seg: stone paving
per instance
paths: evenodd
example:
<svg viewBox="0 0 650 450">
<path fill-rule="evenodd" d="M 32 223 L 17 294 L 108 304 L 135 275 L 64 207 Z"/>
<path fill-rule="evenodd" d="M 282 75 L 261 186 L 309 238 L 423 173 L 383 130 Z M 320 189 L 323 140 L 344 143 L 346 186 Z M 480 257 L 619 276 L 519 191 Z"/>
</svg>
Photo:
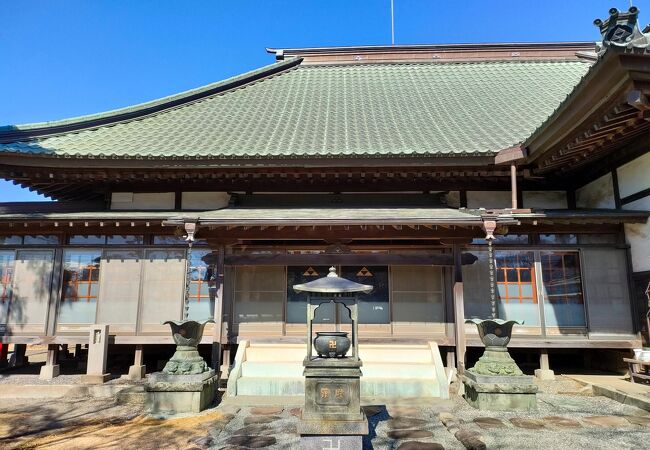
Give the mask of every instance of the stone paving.
<svg viewBox="0 0 650 450">
<path fill-rule="evenodd" d="M 603 397 L 593 396 L 579 386 L 554 382 L 540 387 L 539 411 L 526 413 L 489 412 L 475 410 L 459 397 L 446 401 L 426 401 L 418 398 L 410 404 L 403 402 L 400 406 L 378 404 L 364 408 L 369 419 L 371 433 L 364 440 L 364 450 L 403 450 L 478 449 L 630 449 L 647 448 L 650 441 L 650 413 Z M 109 400 L 67 399 L 48 403 L 22 400 L 18 402 L 3 398 L 0 404 L 0 448 L 92 449 L 96 448 L 152 450 L 166 449 L 197 450 L 207 449 L 242 450 L 258 448 L 273 450 L 298 448 L 299 437 L 296 430 L 300 408 L 287 406 L 238 407 L 225 404 L 196 415 L 186 415 L 169 418 L 153 418 L 145 416 L 137 405 L 118 405 Z"/>
</svg>

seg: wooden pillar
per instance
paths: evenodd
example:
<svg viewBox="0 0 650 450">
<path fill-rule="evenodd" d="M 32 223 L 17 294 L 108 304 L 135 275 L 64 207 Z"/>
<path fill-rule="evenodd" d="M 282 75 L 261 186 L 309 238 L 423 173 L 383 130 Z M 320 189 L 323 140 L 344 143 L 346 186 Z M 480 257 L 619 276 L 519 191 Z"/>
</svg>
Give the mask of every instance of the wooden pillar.
<svg viewBox="0 0 650 450">
<path fill-rule="evenodd" d="M 215 278 L 214 295 L 215 299 L 214 303 L 213 316 L 215 323 L 213 336 L 211 362 L 212 368 L 219 374 L 222 360 L 222 343 L 221 343 L 223 331 L 223 297 L 225 277 L 225 273 L 224 256 L 225 250 L 222 244 L 218 250 L 218 254 L 214 269 L 215 273 Z"/>
<path fill-rule="evenodd" d="M 14 344 L 14 349 L 13 354 L 10 360 L 10 366 L 15 367 L 22 367 L 28 363 L 28 359 L 25 355 L 26 351 L 26 344 Z"/>
<path fill-rule="evenodd" d="M 60 368 L 58 364 L 58 344 L 49 344 L 48 347 L 46 360 L 46 364 L 41 367 L 39 378 L 42 379 L 48 380 L 58 376 L 60 373 Z"/>
<path fill-rule="evenodd" d="M 5 343 L 0 342 L 0 369 L 8 366 L 7 356 L 8 352 L 8 344 L 3 344 Z"/>
<path fill-rule="evenodd" d="M 134 361 L 133 365 L 129 367 L 127 378 L 135 380 L 144 379 L 146 372 L 146 367 L 143 362 L 143 357 L 144 345 L 139 344 L 135 346 Z"/>
<path fill-rule="evenodd" d="M 464 304 L 461 259 L 461 253 L 458 244 L 454 244 L 454 282 L 453 289 L 454 311 L 454 323 L 456 351 L 456 365 L 459 377 L 463 374 L 465 369 L 466 339 L 465 332 Z"/>
<path fill-rule="evenodd" d="M 511 205 L 512 209 L 518 209 L 518 203 L 517 180 L 517 170 L 516 165 L 513 161 L 511 164 Z"/>
</svg>

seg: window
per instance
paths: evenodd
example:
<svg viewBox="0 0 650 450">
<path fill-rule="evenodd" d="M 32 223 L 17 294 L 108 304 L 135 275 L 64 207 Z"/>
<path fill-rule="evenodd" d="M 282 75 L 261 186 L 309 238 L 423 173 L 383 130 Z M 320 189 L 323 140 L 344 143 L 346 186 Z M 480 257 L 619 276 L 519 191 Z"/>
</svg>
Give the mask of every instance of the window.
<svg viewBox="0 0 650 450">
<path fill-rule="evenodd" d="M 143 235 L 108 235 L 106 244 L 111 245 L 139 245 L 143 244 Z"/>
<path fill-rule="evenodd" d="M 343 266 L 341 269 L 341 276 L 361 284 L 365 284 L 373 286 L 373 290 L 368 294 L 360 294 L 358 298 L 359 302 L 359 324 L 390 324 L 389 294 L 388 279 L 388 266 Z M 343 315 L 341 323 L 350 323 L 350 319 Z"/>
<path fill-rule="evenodd" d="M 63 287 L 58 318 L 59 323 L 95 323 L 96 305 L 99 292 L 99 278 L 101 254 L 101 250 L 66 250 L 64 254 L 63 269 Z"/>
<path fill-rule="evenodd" d="M 420 322 L 426 322 L 431 323 L 444 321 L 442 270 L 438 267 L 430 266 L 392 266 L 393 322 L 413 323 Z"/>
<path fill-rule="evenodd" d="M 183 236 L 169 235 L 157 235 L 153 237 L 153 245 L 180 245 L 187 246 L 187 242 Z M 208 243 L 206 239 L 195 239 L 193 245 L 198 246 L 207 245 Z"/>
<path fill-rule="evenodd" d="M 507 235 L 495 235 L 494 244 L 505 245 L 512 245 L 529 244 L 529 236 L 526 234 L 509 234 Z M 484 245 L 488 242 L 483 238 L 476 238 L 472 240 L 472 244 L 479 245 Z"/>
<path fill-rule="evenodd" d="M 102 235 L 72 235 L 69 239 L 69 244 L 80 245 L 102 245 L 106 243 L 106 236 Z"/>
<path fill-rule="evenodd" d="M 329 271 L 329 266 L 287 266 L 287 323 L 306 323 L 307 305 L 308 294 L 304 292 L 297 292 L 293 289 L 293 285 L 306 283 L 323 277 L 327 275 Z M 335 323 L 335 310 L 334 305 L 325 304 L 316 310 L 315 323 Z"/>
<path fill-rule="evenodd" d="M 496 251 L 495 265 L 498 293 L 501 301 L 507 303 L 514 302 L 521 303 L 528 302 L 537 303 L 537 297 L 535 289 L 534 260 L 532 252 L 522 252 L 516 251 L 510 252 Z"/>
<path fill-rule="evenodd" d="M 578 243 L 578 239 L 576 234 L 539 234 L 539 244 L 563 244 L 570 245 Z"/>
<path fill-rule="evenodd" d="M 10 308 L 6 317 L 6 322 L 13 325 L 12 332 L 17 333 L 44 333 L 51 288 L 54 250 L 17 250 L 13 276 L 15 289 Z M 1 316 L 0 321 L 4 321 Z"/>
<path fill-rule="evenodd" d="M 162 332 L 167 326 L 161 326 L 165 320 L 179 320 L 182 316 L 182 301 L 185 283 L 185 250 L 177 249 L 158 249 L 147 251 L 144 263 L 144 278 L 142 283 L 141 332 Z"/>
<path fill-rule="evenodd" d="M 69 240 L 69 244 L 80 245 L 139 245 L 143 244 L 143 235 L 72 235 Z"/>
<path fill-rule="evenodd" d="M 216 274 L 211 250 L 193 250 L 191 255 L 190 272 L 189 311 L 188 318 L 195 320 L 201 320 L 213 318 L 216 295 Z"/>
<path fill-rule="evenodd" d="M 499 317 L 505 319 L 513 319 L 529 325 L 539 325 L 539 315 L 535 276 L 534 253 L 525 251 L 507 251 L 499 250 L 495 252 L 495 264 Z M 487 295 L 489 302 L 489 289 Z"/>
<path fill-rule="evenodd" d="M 234 318 L 237 323 L 283 322 L 283 307 L 286 285 L 284 266 L 238 266 L 235 270 L 235 281 L 234 288 L 235 310 Z"/>
<path fill-rule="evenodd" d="M 11 236 L 0 236 L 0 245 L 21 245 L 22 243 L 22 236 L 13 235 Z"/>
<path fill-rule="evenodd" d="M 15 257 L 13 251 L 0 251 L 0 311 L 4 310 L 7 306 L 11 299 Z"/>
<path fill-rule="evenodd" d="M 546 252 L 541 252 L 541 263 L 545 302 L 544 308 L 546 324 L 553 326 L 577 326 L 582 327 L 586 325 L 580 268 L 579 255 L 578 251 L 556 252 Z"/>
</svg>

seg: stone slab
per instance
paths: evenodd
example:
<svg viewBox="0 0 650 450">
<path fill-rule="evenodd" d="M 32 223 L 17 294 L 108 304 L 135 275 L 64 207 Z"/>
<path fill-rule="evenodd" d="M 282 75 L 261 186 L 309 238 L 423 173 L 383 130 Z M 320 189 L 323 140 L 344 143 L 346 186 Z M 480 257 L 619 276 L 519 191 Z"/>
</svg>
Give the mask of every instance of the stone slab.
<svg viewBox="0 0 650 450">
<path fill-rule="evenodd" d="M 433 434 L 431 431 L 423 430 L 392 430 L 387 433 L 388 437 L 395 440 L 408 439 L 414 439 L 429 438 L 433 436 Z"/>
<path fill-rule="evenodd" d="M 581 424 L 576 420 L 564 417 L 558 416 L 550 416 L 542 418 L 545 424 L 552 427 L 561 428 L 582 428 Z"/>
<path fill-rule="evenodd" d="M 227 441 L 227 443 L 232 445 L 239 446 L 246 448 L 262 448 L 270 446 L 276 444 L 277 441 L 275 437 L 271 436 L 231 436 Z"/>
<path fill-rule="evenodd" d="M 537 410 L 537 402 L 536 393 L 538 389 L 532 382 L 532 377 L 494 377 L 472 376 L 463 376 L 463 382 L 465 389 L 465 399 L 471 406 L 480 410 L 499 411 L 510 411 L 514 410 L 523 411 L 532 411 Z M 492 379 L 522 379 L 520 383 L 513 383 L 509 380 L 504 383 L 499 382 L 495 384 Z M 477 379 L 482 381 L 486 379 L 490 382 L 478 382 Z"/>
<path fill-rule="evenodd" d="M 519 428 L 526 429 L 540 429 L 545 427 L 545 426 L 542 420 L 533 418 L 511 418 L 510 421 L 513 425 Z"/>
<path fill-rule="evenodd" d="M 437 443 L 422 442 L 416 441 L 408 441 L 401 444 L 396 450 L 444 450 L 444 448 L 441 444 Z"/>
<path fill-rule="evenodd" d="M 478 417 L 473 420 L 478 426 L 485 429 L 500 428 L 505 428 L 506 426 L 503 421 L 497 418 L 485 417 Z"/>
<path fill-rule="evenodd" d="M 41 367 L 40 372 L 39 378 L 45 380 L 49 380 L 54 378 L 55 377 L 59 376 L 60 372 L 60 366 L 58 365 L 45 365 Z"/>
<path fill-rule="evenodd" d="M 81 375 L 80 380 L 81 384 L 103 384 L 111 379 L 111 373 L 105 374 L 89 374 Z"/>
<path fill-rule="evenodd" d="M 611 428 L 629 427 L 630 423 L 623 417 L 615 416 L 592 416 L 588 417 L 584 417 L 583 420 L 587 424 L 600 427 Z"/>
<path fill-rule="evenodd" d="M 129 367 L 129 372 L 128 370 L 127 378 L 133 380 L 137 380 L 144 379 L 146 374 L 146 366 L 144 365 L 133 365 Z"/>
<path fill-rule="evenodd" d="M 301 436 L 299 447 L 300 450 L 362 450 L 362 436 Z"/>
<path fill-rule="evenodd" d="M 367 435 L 369 431 L 367 418 L 362 420 L 356 421 L 345 420 L 341 421 L 333 420 L 304 420 L 304 417 L 298 424 L 297 430 L 300 435 L 337 436 L 360 435 L 358 436 Z"/>
<path fill-rule="evenodd" d="M 255 415 L 277 415 L 282 413 L 284 408 L 282 407 L 277 407 L 269 406 L 267 407 L 256 407 L 252 408 L 251 407 L 250 414 Z"/>
<path fill-rule="evenodd" d="M 552 381 L 555 380 L 555 375 L 553 370 L 545 369 L 535 369 L 534 374 L 535 378 L 542 380 Z"/>
</svg>

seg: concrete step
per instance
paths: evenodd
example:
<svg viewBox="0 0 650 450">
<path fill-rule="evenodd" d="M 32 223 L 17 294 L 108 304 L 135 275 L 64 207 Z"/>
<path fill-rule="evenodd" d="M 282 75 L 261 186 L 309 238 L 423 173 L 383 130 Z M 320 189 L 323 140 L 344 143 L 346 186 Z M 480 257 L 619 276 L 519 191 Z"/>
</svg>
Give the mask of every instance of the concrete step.
<svg viewBox="0 0 650 450">
<path fill-rule="evenodd" d="M 423 345 L 361 344 L 359 350 L 360 357 L 364 362 L 381 362 L 389 360 L 395 362 L 414 362 L 421 363 L 432 362 L 431 350 L 428 345 Z M 250 361 L 293 361 L 302 362 L 305 356 L 306 348 L 305 344 L 259 344 L 251 343 L 246 352 L 246 359 Z"/>
<path fill-rule="evenodd" d="M 382 363 L 364 362 L 362 369 L 363 377 L 380 378 L 393 378 L 397 379 L 410 378 L 418 378 L 435 379 L 436 375 L 434 364 L 408 363 L 393 364 L 384 362 Z M 281 361 L 282 362 L 252 361 L 246 361 L 242 363 L 242 377 L 299 377 L 303 376 L 303 368 L 302 363 Z"/>
<path fill-rule="evenodd" d="M 439 385 L 434 379 L 429 380 L 418 378 L 404 378 L 397 380 L 390 378 L 369 378 L 363 377 L 361 381 L 361 395 L 365 397 L 395 397 L 399 398 L 410 397 L 441 397 Z M 304 377 L 277 377 L 273 378 L 261 377 L 242 377 L 237 380 L 237 396 L 304 396 Z"/>
<path fill-rule="evenodd" d="M 283 396 L 304 395 L 304 378 L 302 377 L 242 377 L 237 380 L 237 396 L 243 395 L 246 396 Z"/>
<path fill-rule="evenodd" d="M 282 361 L 278 362 L 258 361 L 244 361 L 242 364 L 242 377 L 302 377 L 304 369 L 301 362 L 290 362 Z"/>
<path fill-rule="evenodd" d="M 374 363 L 365 361 L 361 369 L 364 378 L 406 379 L 413 378 L 435 380 L 436 376 L 435 366 L 432 364 L 406 363 L 395 364 L 385 363 Z"/>
</svg>

